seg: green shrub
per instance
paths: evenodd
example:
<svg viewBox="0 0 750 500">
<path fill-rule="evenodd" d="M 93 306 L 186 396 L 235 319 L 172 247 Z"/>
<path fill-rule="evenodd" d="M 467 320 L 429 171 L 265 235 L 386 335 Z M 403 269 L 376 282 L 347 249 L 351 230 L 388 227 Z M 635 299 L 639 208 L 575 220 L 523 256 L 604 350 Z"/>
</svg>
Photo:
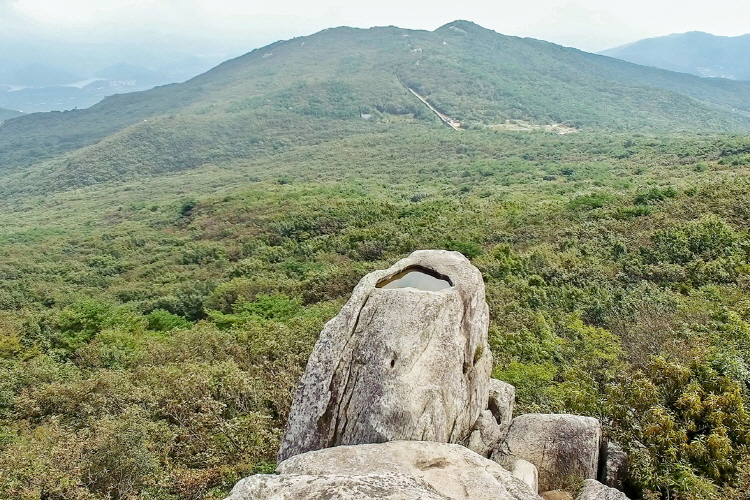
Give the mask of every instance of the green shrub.
<svg viewBox="0 0 750 500">
<path fill-rule="evenodd" d="M 162 309 L 157 309 L 152 311 L 146 316 L 147 326 L 149 330 L 161 332 L 166 332 L 171 330 L 187 328 L 191 326 L 191 323 L 182 317 L 171 313 Z"/>
<path fill-rule="evenodd" d="M 283 295 L 272 295 L 258 294 L 253 302 L 240 302 L 234 305 L 234 313 L 230 314 L 224 314 L 218 311 L 210 311 L 209 314 L 213 322 L 220 326 L 225 328 L 234 325 L 242 324 L 254 319 L 281 321 L 286 321 L 290 319 L 300 312 L 301 308 L 302 300 L 298 298 L 293 298 Z"/>
<path fill-rule="evenodd" d="M 583 195 L 573 198 L 568 205 L 570 209 L 574 211 L 585 210 L 589 210 L 601 208 L 613 201 L 614 197 L 610 194 L 606 193 L 595 193 L 593 194 Z"/>
<path fill-rule="evenodd" d="M 634 202 L 637 205 L 646 205 L 654 201 L 662 201 L 669 198 L 673 198 L 677 195 L 677 191 L 673 187 L 669 186 L 670 187 L 663 188 L 653 187 L 646 191 L 636 195 Z"/>
<path fill-rule="evenodd" d="M 622 442 L 626 443 L 632 454 L 631 482 L 641 495 L 657 492 L 674 497 L 699 498 L 702 493 L 714 498 L 720 487 L 736 485 L 746 448 L 750 443 L 750 414 L 747 410 L 741 385 L 703 365 L 688 366 L 655 357 L 645 371 L 611 386 L 608 391 L 608 413 L 613 420 L 614 431 Z"/>
<path fill-rule="evenodd" d="M 465 241 L 449 239 L 444 242 L 443 247 L 447 250 L 456 251 L 461 253 L 468 258 L 472 259 L 482 254 L 482 247 L 477 243 L 470 241 Z"/>
<path fill-rule="evenodd" d="M 676 264 L 683 264 L 698 259 L 708 261 L 731 255 L 739 250 L 740 236 L 723 220 L 713 215 L 700 220 L 680 225 L 676 227 L 655 232 L 652 237 L 653 249 L 647 249 L 643 252 L 648 262 L 666 262 Z"/>
<path fill-rule="evenodd" d="M 553 389 L 556 384 L 555 379 L 559 370 L 555 364 L 551 363 L 538 364 L 534 363 L 524 363 L 513 361 L 505 369 L 494 369 L 492 376 L 516 387 L 516 396 L 519 409 L 519 413 L 534 412 L 552 412 L 559 408 L 558 402 L 554 397 Z"/>
</svg>

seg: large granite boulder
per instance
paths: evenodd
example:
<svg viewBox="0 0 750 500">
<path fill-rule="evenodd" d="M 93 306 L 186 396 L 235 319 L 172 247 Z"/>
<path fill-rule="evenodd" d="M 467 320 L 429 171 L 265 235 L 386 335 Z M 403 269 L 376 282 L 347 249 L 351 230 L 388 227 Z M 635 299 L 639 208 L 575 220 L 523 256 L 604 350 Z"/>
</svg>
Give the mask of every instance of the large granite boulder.
<svg viewBox="0 0 750 500">
<path fill-rule="evenodd" d="M 584 484 L 576 500 L 629 500 L 625 494 L 617 489 L 611 488 L 595 480 L 589 479 L 583 482 Z"/>
<path fill-rule="evenodd" d="M 539 475 L 539 491 L 560 490 L 571 491 L 585 479 L 597 479 L 599 453 L 601 436 L 601 426 L 596 418 L 562 414 L 526 414 L 513 419 L 507 435 L 500 447 L 493 453 L 492 459 L 505 466 L 509 466 L 520 458 L 536 465 Z"/>
<path fill-rule="evenodd" d="M 386 270 L 372 272 L 362 279 L 339 314 L 326 324 L 315 346 L 294 399 L 279 456 L 281 461 L 298 454 L 334 446 L 384 442 L 398 440 L 418 440 L 454 443 L 465 442 L 481 411 L 487 408 L 492 360 L 487 340 L 489 317 L 481 274 L 461 253 L 435 250 L 415 252 Z M 445 281 L 447 288 L 431 291 L 414 288 L 382 288 L 383 284 L 410 271 L 419 271 Z"/>
<path fill-rule="evenodd" d="M 374 475 L 380 477 L 399 474 L 418 479 L 428 485 L 443 498 L 454 500 L 540 500 L 536 493 L 525 483 L 497 464 L 472 452 L 463 446 L 443 443 L 411 441 L 396 441 L 387 443 L 352 446 L 341 446 L 297 455 L 279 464 L 277 471 L 281 476 L 301 474 L 311 476 L 325 475 L 348 476 Z M 244 500 L 242 496 L 231 500 Z M 293 497 L 301 500 L 307 497 Z"/>
</svg>

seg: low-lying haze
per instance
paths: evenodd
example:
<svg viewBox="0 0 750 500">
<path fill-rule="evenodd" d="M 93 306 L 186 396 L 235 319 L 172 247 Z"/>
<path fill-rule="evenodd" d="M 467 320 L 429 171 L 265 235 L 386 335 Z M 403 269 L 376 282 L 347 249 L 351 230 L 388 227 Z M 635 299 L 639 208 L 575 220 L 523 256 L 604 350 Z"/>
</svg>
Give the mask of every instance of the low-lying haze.
<svg viewBox="0 0 750 500">
<path fill-rule="evenodd" d="M 94 43 L 153 44 L 188 50 L 194 53 L 202 51 L 213 53 L 220 51 L 237 54 L 279 39 L 308 34 L 328 27 L 346 25 L 366 28 L 376 25 L 397 25 L 405 28 L 430 30 L 456 19 L 467 19 L 504 34 L 538 38 L 590 51 L 597 51 L 646 37 L 696 30 L 722 35 L 745 34 L 750 16 L 750 5 L 728 0 L 715 0 L 708 9 L 705 2 L 696 0 L 622 1 L 579 0 L 567 2 L 544 0 L 485 2 L 460 2 L 415 0 L 408 2 L 385 0 L 368 4 L 338 0 L 319 0 L 312 2 L 281 0 L 270 2 L 228 0 L 24 0 L 0 0 L 0 31 L 8 37 Z"/>
</svg>

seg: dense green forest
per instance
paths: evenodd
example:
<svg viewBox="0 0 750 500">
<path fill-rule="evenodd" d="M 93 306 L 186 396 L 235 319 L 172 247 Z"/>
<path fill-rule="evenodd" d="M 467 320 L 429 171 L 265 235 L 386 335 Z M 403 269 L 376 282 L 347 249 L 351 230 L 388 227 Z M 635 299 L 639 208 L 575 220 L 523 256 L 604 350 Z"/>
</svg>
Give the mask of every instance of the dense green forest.
<svg viewBox="0 0 750 500">
<path fill-rule="evenodd" d="M 291 397 L 320 329 L 341 307 L 360 278 L 422 247 L 462 251 L 483 272 L 491 314 L 490 341 L 495 361 L 493 375 L 517 386 L 517 412 L 566 412 L 594 416 L 630 454 L 629 494 L 635 499 L 743 499 L 750 484 L 750 198 L 750 137 L 729 132 L 747 130 L 748 84 L 740 82 L 717 83 L 640 67 L 540 42 L 499 36 L 469 23 L 453 23 L 432 33 L 386 28 L 367 30 L 336 29 L 262 48 L 184 84 L 112 98 L 88 110 L 34 115 L 6 121 L 0 134 L 0 499 L 221 499 L 242 475 L 272 471 Z M 515 132 L 496 127 L 507 119 L 537 124 L 565 123 L 579 132 L 563 135 L 538 130 Z M 409 85 L 465 126 L 451 131 L 405 89 Z M 408 53 L 408 65 L 393 47 Z"/>
</svg>

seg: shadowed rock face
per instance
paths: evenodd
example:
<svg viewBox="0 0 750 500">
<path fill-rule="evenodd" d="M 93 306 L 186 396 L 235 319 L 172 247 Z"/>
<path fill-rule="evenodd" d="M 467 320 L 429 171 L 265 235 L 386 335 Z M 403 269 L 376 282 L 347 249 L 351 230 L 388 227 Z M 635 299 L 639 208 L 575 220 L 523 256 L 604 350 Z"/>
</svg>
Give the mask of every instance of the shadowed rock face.
<svg viewBox="0 0 750 500">
<path fill-rule="evenodd" d="M 621 447 L 617 443 L 610 441 L 603 441 L 600 454 L 600 464 L 599 479 L 604 485 L 619 490 L 623 490 L 625 480 L 627 473 L 627 455 Z"/>
<path fill-rule="evenodd" d="M 513 416 L 513 411 L 515 400 L 515 386 L 496 379 L 490 379 L 490 389 L 488 407 L 494 416 L 499 426 L 505 430 L 510 426 Z"/>
<path fill-rule="evenodd" d="M 486 337 L 489 318 L 481 274 L 464 256 L 456 252 L 429 250 L 415 252 L 386 270 L 373 272 L 363 278 L 340 313 L 325 326 L 311 356 L 294 400 L 279 456 L 280 461 L 304 452 L 335 446 L 385 442 L 397 440 L 414 440 L 459 443 L 468 436 L 481 411 L 487 407 L 492 359 Z M 425 269 L 433 276 L 444 277 L 452 286 L 436 291 L 427 291 L 409 287 L 390 289 L 377 286 L 411 268 Z"/>
</svg>

